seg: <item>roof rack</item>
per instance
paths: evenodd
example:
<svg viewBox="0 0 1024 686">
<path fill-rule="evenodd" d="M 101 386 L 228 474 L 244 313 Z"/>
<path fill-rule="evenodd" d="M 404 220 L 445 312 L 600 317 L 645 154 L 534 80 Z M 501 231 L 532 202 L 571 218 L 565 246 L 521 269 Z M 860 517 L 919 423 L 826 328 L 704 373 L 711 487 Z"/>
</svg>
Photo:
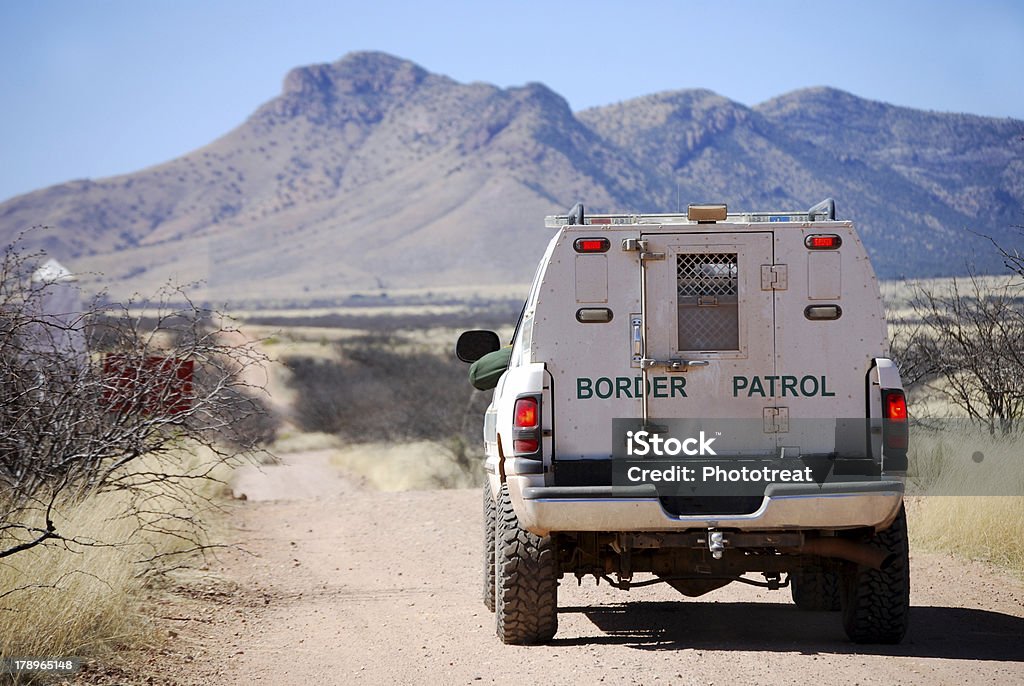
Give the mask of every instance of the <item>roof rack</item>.
<svg viewBox="0 0 1024 686">
<path fill-rule="evenodd" d="M 550 228 L 558 228 L 568 225 L 690 224 L 699 223 L 689 219 L 687 214 L 674 213 L 662 214 L 605 214 L 585 215 L 583 203 L 577 203 L 567 215 L 553 215 L 545 217 L 545 227 Z M 739 223 L 795 222 L 835 221 L 835 201 L 830 197 L 804 211 L 776 211 L 727 213 L 726 220 Z"/>
</svg>

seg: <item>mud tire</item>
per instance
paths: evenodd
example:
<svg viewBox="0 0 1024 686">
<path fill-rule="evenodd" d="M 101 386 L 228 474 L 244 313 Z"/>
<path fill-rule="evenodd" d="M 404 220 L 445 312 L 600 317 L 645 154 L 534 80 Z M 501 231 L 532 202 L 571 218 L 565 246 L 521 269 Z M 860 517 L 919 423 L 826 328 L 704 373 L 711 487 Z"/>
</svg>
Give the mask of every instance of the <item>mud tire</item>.
<svg viewBox="0 0 1024 686">
<path fill-rule="evenodd" d="M 495 532 L 497 517 L 496 512 L 497 508 L 490 491 L 490 483 L 485 483 L 483 487 L 483 579 L 482 596 L 485 607 L 491 612 L 495 612 Z"/>
<path fill-rule="evenodd" d="M 524 645 L 545 643 L 553 637 L 557 630 L 557 550 L 550 536 L 539 537 L 521 527 L 512 505 L 507 486 L 503 483 L 496 513 L 497 519 L 495 550 L 496 601 L 495 606 L 497 635 L 506 644 Z"/>
<path fill-rule="evenodd" d="M 895 644 L 901 642 L 906 633 L 909 621 L 910 570 L 906 515 L 902 504 L 899 513 L 889 529 L 875 534 L 866 543 L 895 555 L 895 560 L 884 570 L 880 571 L 860 566 L 850 565 L 841 577 L 842 616 L 844 628 L 851 641 L 859 643 Z"/>
<path fill-rule="evenodd" d="M 839 574 L 835 571 L 823 569 L 819 566 L 815 565 L 806 567 L 799 571 L 791 573 L 790 586 L 792 598 L 798 608 L 805 611 L 837 611 L 841 609 L 840 585 Z"/>
</svg>

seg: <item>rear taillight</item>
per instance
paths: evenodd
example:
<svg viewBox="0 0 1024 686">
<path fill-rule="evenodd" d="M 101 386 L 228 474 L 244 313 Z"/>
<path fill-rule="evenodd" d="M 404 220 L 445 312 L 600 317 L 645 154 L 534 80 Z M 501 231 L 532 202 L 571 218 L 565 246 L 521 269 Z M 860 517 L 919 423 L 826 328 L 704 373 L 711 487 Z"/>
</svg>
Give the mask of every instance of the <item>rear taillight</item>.
<svg viewBox="0 0 1024 686">
<path fill-rule="evenodd" d="M 898 389 L 882 389 L 883 437 L 884 448 L 892 450 L 906 451 L 909 445 L 908 414 L 906 399 L 903 391 Z"/>
<path fill-rule="evenodd" d="M 833 234 L 812 234 L 805 237 L 805 247 L 812 250 L 834 250 L 840 248 L 842 244 L 841 236 Z"/>
<path fill-rule="evenodd" d="M 904 392 L 900 390 L 884 390 L 883 394 L 884 408 L 883 412 L 886 419 L 897 421 L 906 422 L 907 418 L 907 406 Z"/>
<path fill-rule="evenodd" d="M 580 238 L 575 240 L 574 245 L 574 250 L 579 253 L 602 253 L 607 252 L 610 248 L 610 243 L 609 239 L 602 237 L 595 237 L 591 238 Z"/>
<path fill-rule="evenodd" d="M 538 426 L 538 416 L 539 404 L 535 398 L 531 397 L 517 399 L 515 406 L 515 427 L 520 429 L 533 428 Z"/>
<path fill-rule="evenodd" d="M 533 455 L 540 451 L 540 404 L 538 398 L 531 396 L 517 398 L 514 408 L 513 431 L 513 452 L 517 455 Z"/>
</svg>

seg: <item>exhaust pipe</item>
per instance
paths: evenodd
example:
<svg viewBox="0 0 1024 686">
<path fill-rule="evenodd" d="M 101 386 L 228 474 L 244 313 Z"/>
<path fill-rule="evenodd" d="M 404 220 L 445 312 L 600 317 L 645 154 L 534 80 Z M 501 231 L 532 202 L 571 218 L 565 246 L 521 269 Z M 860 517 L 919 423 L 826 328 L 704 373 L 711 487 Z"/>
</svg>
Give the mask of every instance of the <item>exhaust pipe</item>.
<svg viewBox="0 0 1024 686">
<path fill-rule="evenodd" d="M 827 537 L 806 540 L 796 551 L 800 553 L 825 557 L 843 559 L 870 568 L 883 571 L 892 565 L 899 555 L 863 544 L 841 538 Z"/>
</svg>

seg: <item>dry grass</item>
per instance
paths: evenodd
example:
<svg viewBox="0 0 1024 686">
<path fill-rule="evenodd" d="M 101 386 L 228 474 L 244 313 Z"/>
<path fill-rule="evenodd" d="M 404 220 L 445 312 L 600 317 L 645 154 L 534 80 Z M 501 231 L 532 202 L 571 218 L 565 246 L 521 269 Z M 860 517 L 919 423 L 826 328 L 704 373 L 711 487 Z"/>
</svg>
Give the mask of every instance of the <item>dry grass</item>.
<svg viewBox="0 0 1024 686">
<path fill-rule="evenodd" d="M 363 477 L 371 487 L 384 491 L 399 491 L 441 488 L 464 488 L 481 484 L 482 470 L 477 469 L 471 474 L 461 469 L 449 453 L 438 443 L 427 441 L 405 443 L 368 443 L 342 447 L 331 457 L 331 462 L 345 471 Z"/>
<path fill-rule="evenodd" d="M 131 495 L 123 491 L 91 495 L 75 503 L 65 503 L 52 514 L 57 531 L 71 540 L 37 547 L 0 560 L 0 657 L 109 657 L 117 646 L 144 644 L 155 638 L 141 606 L 153 571 L 180 562 L 180 558 L 166 557 L 195 547 L 198 525 L 208 529 L 216 519 L 214 499 L 222 488 L 217 482 L 190 482 L 188 488 L 171 488 L 166 483 L 147 486 L 144 494 Z M 191 475 L 210 472 L 210 456 L 195 452 L 180 455 L 175 473 Z M 144 459 L 135 472 L 168 465 Z M 26 513 L 25 522 L 38 526 L 43 513 Z M 217 467 L 212 474 L 226 476 L 227 467 Z"/>
<path fill-rule="evenodd" d="M 0 652 L 4 656 L 41 656 L 64 657 L 91 655 L 105 651 L 120 643 L 146 639 L 146 626 L 134 606 L 143 585 L 129 548 L 71 545 L 38 547 L 4 559 L 0 565 L 0 587 L 6 590 L 0 602 Z M 131 537 L 137 523 L 123 516 L 126 500 L 121 494 L 91 497 L 74 509 L 73 519 L 59 513 L 54 519 L 59 531 L 76 531 L 84 538 L 93 538 L 100 542 L 122 541 Z"/>
<path fill-rule="evenodd" d="M 1019 532 L 1024 529 L 1024 498 L 1005 496 L 972 497 L 964 496 L 925 496 L 911 499 L 909 520 L 912 545 L 926 550 L 950 552 L 971 559 L 984 561 L 1008 568 L 1018 574 L 1024 575 L 1024 547 Z"/>
<path fill-rule="evenodd" d="M 1021 467 L 1024 445 L 1019 436 L 1006 438 L 992 437 L 983 429 L 967 430 L 965 421 L 945 424 L 937 431 L 917 431 L 912 434 L 911 472 L 907 492 L 924 494 L 911 497 L 911 536 L 914 544 L 925 549 L 952 552 L 965 557 L 994 563 L 1024 575 L 1024 541 L 1019 534 L 1024 528 L 1024 473 Z"/>
<path fill-rule="evenodd" d="M 919 429 L 912 432 L 911 474 L 907 492 L 920 494 L 908 498 L 910 532 L 913 545 L 923 549 L 951 552 L 968 558 L 987 561 L 1024 575 L 1024 541 L 1019 534 L 1024 528 L 1024 471 L 1020 464 L 1024 454 L 1024 442 L 1019 433 L 1014 437 L 994 438 L 981 428 L 970 428 L 968 421 L 935 419 L 927 422 L 937 427 L 934 431 Z M 891 330 L 904 334 L 913 328 L 916 315 L 911 304 L 915 284 L 910 282 L 883 282 L 880 287 L 887 307 Z M 963 410 L 954 406 L 938 387 L 912 389 L 910 395 L 911 414 L 918 418 L 945 418 L 963 416 Z M 979 277 L 980 282 L 995 291 L 1016 280 L 1012 276 Z M 920 281 L 920 286 L 940 292 L 952 286 L 951 278 Z M 977 452 L 983 457 L 980 463 L 973 458 Z"/>
<path fill-rule="evenodd" d="M 889 280 L 879 282 L 881 296 L 886 305 L 887 317 L 891 322 L 899 318 L 914 319 L 914 311 L 911 305 L 916 289 L 920 287 L 933 292 L 947 292 L 955 280 L 962 288 L 970 283 L 970 276 L 961 276 L 901 281 Z M 975 277 L 981 286 L 995 292 L 1003 289 L 1010 285 L 1020 283 L 1020 278 L 1015 275 L 980 275 Z"/>
<path fill-rule="evenodd" d="M 303 432 L 295 430 L 288 430 L 281 433 L 270 449 L 275 455 L 283 455 L 294 453 L 339 449 L 343 447 L 344 443 L 340 437 L 334 434 L 321 432 Z"/>
<path fill-rule="evenodd" d="M 480 463 L 473 461 L 471 474 L 460 467 L 444 446 L 432 441 L 418 441 L 391 443 L 381 442 L 350 444 L 337 435 L 318 432 L 290 432 L 282 434 L 271 448 L 276 455 L 285 456 L 291 453 L 330 451 L 330 463 L 344 473 L 357 478 L 370 488 L 388 492 L 445 488 L 463 488 L 481 484 L 482 471 Z"/>
</svg>

